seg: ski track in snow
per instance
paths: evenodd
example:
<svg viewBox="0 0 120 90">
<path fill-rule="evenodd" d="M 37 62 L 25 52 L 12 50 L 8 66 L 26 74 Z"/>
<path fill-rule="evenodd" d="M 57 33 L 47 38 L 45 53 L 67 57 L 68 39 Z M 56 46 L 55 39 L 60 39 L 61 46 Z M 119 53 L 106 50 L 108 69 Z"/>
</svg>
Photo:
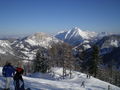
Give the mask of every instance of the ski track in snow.
<svg viewBox="0 0 120 90">
<path fill-rule="evenodd" d="M 67 78 L 63 80 L 59 80 L 51 79 L 53 77 L 49 78 L 51 77 L 48 77 L 48 75 L 40 74 L 37 73 L 32 75 L 28 77 L 27 76 L 23 76 L 25 83 L 25 88 L 29 88 L 28 87 L 32 89 L 30 90 L 108 90 L 107 88 L 109 84 L 111 86 L 111 90 L 120 90 L 120 88 L 119 88 L 115 86 L 100 80 L 96 79 L 92 77 L 89 79 L 86 78 L 86 74 L 84 74 L 77 72 L 74 71 L 73 74 L 72 79 Z M 2 68 L 0 68 L 0 88 L 4 88 L 4 78 L 2 76 Z M 58 75 L 56 76 L 60 76 L 60 74 L 62 70 L 63 69 L 58 68 L 53 70 L 57 71 L 54 73 Z M 83 81 L 85 81 L 85 88 L 83 87 L 81 87 L 82 80 Z M 11 90 L 14 90 L 13 81 L 11 83 Z M 42 75 L 39 77 L 37 76 Z"/>
</svg>

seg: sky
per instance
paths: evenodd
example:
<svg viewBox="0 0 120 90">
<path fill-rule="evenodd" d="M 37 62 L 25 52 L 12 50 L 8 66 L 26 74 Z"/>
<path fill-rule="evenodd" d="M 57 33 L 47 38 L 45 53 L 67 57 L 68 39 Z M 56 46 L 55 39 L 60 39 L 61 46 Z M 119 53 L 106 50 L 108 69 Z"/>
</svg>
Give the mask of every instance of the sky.
<svg viewBox="0 0 120 90">
<path fill-rule="evenodd" d="M 29 34 L 39 32 L 51 33 L 55 33 L 62 30 L 68 30 L 73 28 L 74 27 L 78 27 L 83 30 L 86 30 L 98 32 L 115 32 L 120 33 L 120 0 L 0 0 L 0 35 L 4 35 L 21 34 Z"/>
</svg>

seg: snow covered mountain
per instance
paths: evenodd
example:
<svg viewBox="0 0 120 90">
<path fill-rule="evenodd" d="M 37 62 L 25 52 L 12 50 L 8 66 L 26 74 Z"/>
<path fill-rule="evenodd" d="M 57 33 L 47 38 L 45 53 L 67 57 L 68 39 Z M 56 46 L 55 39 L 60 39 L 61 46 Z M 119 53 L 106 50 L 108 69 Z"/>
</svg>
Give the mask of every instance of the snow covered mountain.
<svg viewBox="0 0 120 90">
<path fill-rule="evenodd" d="M 87 41 L 88 42 L 94 39 L 97 35 L 97 33 L 88 31 L 84 31 L 76 27 L 72 29 L 73 30 L 59 32 L 56 36 L 55 34 L 55 37 L 68 43 L 74 46 L 79 45 L 79 44 L 84 42 Z"/>
<path fill-rule="evenodd" d="M 0 40 L 0 54 L 9 54 L 14 55 L 14 52 L 11 46 L 11 43 L 9 41 L 5 40 Z"/>
<path fill-rule="evenodd" d="M 23 57 L 24 55 L 24 58 L 29 59 L 33 59 L 35 54 L 36 54 L 36 52 L 39 48 L 40 47 L 49 48 L 53 43 L 57 43 L 61 41 L 59 40 L 54 37 L 44 33 L 40 32 L 41 33 L 36 33 L 32 35 L 26 37 L 16 41 L 12 44 L 12 46 L 15 50 L 16 52 L 17 50 L 17 54 L 18 52 L 20 56 Z"/>
<path fill-rule="evenodd" d="M 25 87 L 26 88 L 31 88 L 31 90 L 108 90 L 108 85 L 110 86 L 110 90 L 120 90 L 120 88 L 105 82 L 100 80 L 93 77 L 92 77 L 89 79 L 86 78 L 86 74 L 80 73 L 81 72 L 72 71 L 72 77 L 70 80 L 69 76 L 65 77 L 67 78 L 63 80 L 61 77 L 62 73 L 62 68 L 52 68 L 52 70 L 51 71 L 55 73 L 44 73 L 46 74 L 40 73 L 35 73 L 30 75 L 30 77 L 28 76 L 23 76 Z M 4 88 L 5 84 L 4 82 L 4 78 L 2 76 L 2 67 L 0 67 L 0 90 L 4 90 L 1 88 Z M 10 86 L 11 86 L 11 90 L 15 90 L 14 89 L 13 81 Z M 85 84 L 85 87 L 82 87 L 81 84 L 84 80 Z M 69 72 L 68 70 L 67 72 Z"/>
<path fill-rule="evenodd" d="M 110 53 L 113 49 L 114 48 L 120 47 L 120 35 L 108 35 L 110 36 L 106 36 L 102 38 L 102 39 L 97 41 L 96 46 L 97 44 L 100 48 L 101 55 L 102 54 Z"/>
<path fill-rule="evenodd" d="M 110 33 L 106 32 L 101 32 L 97 34 L 97 37 L 100 39 L 106 36 L 112 35 L 113 33 L 108 32 Z"/>
<path fill-rule="evenodd" d="M 75 46 L 75 48 L 79 48 L 80 51 L 80 48 L 82 52 L 83 48 L 85 50 L 91 48 L 91 46 L 97 42 L 97 45 L 100 46 L 101 50 L 101 53 L 105 54 L 106 53 L 111 51 L 113 47 L 118 47 L 120 46 L 119 41 L 120 40 L 116 38 L 112 39 L 111 40 L 111 41 L 106 38 L 103 37 L 108 36 L 110 38 L 112 38 L 116 36 L 112 36 L 110 33 L 106 33 L 104 32 L 98 33 L 87 31 L 82 30 L 76 27 L 71 30 L 67 31 L 62 31 L 58 33 L 58 34 L 54 36 L 56 37 L 40 32 L 41 33 L 36 33 L 20 39 L 18 39 L 14 41 L 15 40 L 10 40 L 10 42 L 7 40 L 0 40 L 0 53 L 3 54 L 7 54 L 5 53 L 9 54 L 8 53 L 13 55 L 15 54 L 16 56 L 20 56 L 22 58 L 29 59 L 33 59 L 35 54 L 39 47 L 43 47 L 47 49 L 47 48 L 51 46 L 51 44 L 61 42 L 63 41 L 69 43 L 71 45 Z"/>
<path fill-rule="evenodd" d="M 107 65 L 114 61 L 115 62 L 114 65 L 118 68 L 120 68 L 120 35 L 108 35 L 110 36 L 106 36 L 96 42 L 94 45 L 97 45 L 99 47 L 100 53 L 99 52 L 101 59 L 102 57 L 102 61 L 104 62 L 104 65 Z M 92 48 L 90 48 L 89 43 L 88 44 L 87 42 L 85 46 L 85 43 L 84 44 L 80 44 L 80 45 L 75 47 L 76 52 L 81 53 L 85 47 L 86 46 L 89 46 L 87 47 L 88 49 L 86 51 L 86 55 L 85 59 L 88 60 L 86 59 L 91 58 Z"/>
<path fill-rule="evenodd" d="M 114 64 L 120 71 L 120 47 L 115 47 L 117 48 L 113 48 L 111 52 L 104 54 L 102 58 L 105 64 L 108 64 L 112 62 L 113 66 Z"/>
<path fill-rule="evenodd" d="M 112 35 L 112 33 L 104 32 L 97 33 L 95 32 L 88 31 L 82 30 L 79 28 L 76 27 L 71 30 L 67 31 L 62 31 L 55 35 L 55 37 L 59 39 L 64 41 L 64 42 L 68 43 L 73 46 L 76 46 L 73 48 L 78 49 L 81 51 L 91 48 L 91 46 L 95 44 L 96 42 L 100 41 L 103 37 Z"/>
</svg>

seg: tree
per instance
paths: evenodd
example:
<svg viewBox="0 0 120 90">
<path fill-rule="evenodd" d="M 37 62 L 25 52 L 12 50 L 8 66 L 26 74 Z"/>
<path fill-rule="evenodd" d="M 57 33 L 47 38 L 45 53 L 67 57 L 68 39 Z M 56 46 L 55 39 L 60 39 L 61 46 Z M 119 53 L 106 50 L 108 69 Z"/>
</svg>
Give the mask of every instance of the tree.
<svg viewBox="0 0 120 90">
<path fill-rule="evenodd" d="M 56 43 L 58 44 L 53 44 L 51 48 L 49 50 L 49 55 L 51 56 L 49 56 L 51 63 L 50 61 L 50 65 L 59 67 L 63 67 L 63 80 L 66 75 L 67 75 L 66 70 L 67 69 L 71 70 L 70 71 L 69 75 L 70 73 L 70 77 L 71 79 L 72 72 L 71 71 L 73 68 L 73 58 L 72 51 L 72 47 L 66 43 Z"/>
<path fill-rule="evenodd" d="M 37 51 L 36 56 L 36 57 L 33 64 L 34 68 L 34 72 L 40 72 L 44 73 L 47 72 L 48 68 L 48 66 L 47 55 L 45 55 L 46 53 L 44 48 L 41 48 Z"/>
<path fill-rule="evenodd" d="M 74 60 L 75 62 L 72 51 L 72 47 L 70 46 L 68 46 L 65 53 L 66 66 L 64 67 L 66 67 L 70 70 L 69 71 L 70 78 L 72 78 L 72 71 L 74 67 Z"/>
<path fill-rule="evenodd" d="M 84 48 L 80 54 L 80 71 L 86 73 L 88 73 L 88 65 L 86 64 L 87 62 L 88 57 L 87 56 L 87 52 Z M 87 58 L 86 59 L 86 57 L 87 57 Z"/>
<path fill-rule="evenodd" d="M 99 62 L 99 50 L 98 46 L 94 45 L 92 48 L 93 50 L 91 56 L 90 65 L 89 69 L 89 73 L 94 75 L 95 78 L 97 75 L 98 68 Z"/>
<path fill-rule="evenodd" d="M 48 50 L 49 59 L 49 63 L 50 67 L 54 67 L 57 66 L 58 68 L 59 64 L 59 59 L 58 61 L 59 57 L 58 52 L 59 44 L 56 44 L 54 42 Z"/>
<path fill-rule="evenodd" d="M 72 70 L 74 67 L 74 59 L 72 51 L 72 47 L 71 46 L 67 44 L 63 44 L 62 48 L 63 47 L 64 47 L 62 51 L 60 52 L 62 52 L 61 56 L 62 54 L 61 60 L 62 60 L 63 74 L 63 80 L 66 75 L 67 75 L 66 70 L 67 68 L 69 71 L 70 79 L 72 76 Z"/>
</svg>

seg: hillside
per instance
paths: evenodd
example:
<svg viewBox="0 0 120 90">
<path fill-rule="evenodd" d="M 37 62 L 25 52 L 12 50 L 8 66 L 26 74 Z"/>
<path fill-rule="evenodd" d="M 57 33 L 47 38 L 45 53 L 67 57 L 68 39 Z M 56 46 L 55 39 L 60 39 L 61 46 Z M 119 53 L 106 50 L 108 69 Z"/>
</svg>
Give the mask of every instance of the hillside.
<svg viewBox="0 0 120 90">
<path fill-rule="evenodd" d="M 56 43 L 61 42 L 59 40 L 52 36 L 45 33 L 39 32 L 41 33 L 36 33 L 32 35 L 30 35 L 19 40 L 16 40 L 12 45 L 13 49 L 18 52 L 16 52 L 19 56 L 20 57 L 26 59 L 30 59 L 30 60 L 34 59 L 34 57 L 37 51 L 40 47 L 47 48 L 48 48 L 54 43 Z"/>
<path fill-rule="evenodd" d="M 9 54 L 14 55 L 13 48 L 12 50 L 11 43 L 7 40 L 0 40 L 0 54 Z"/>
<path fill-rule="evenodd" d="M 24 76 L 25 83 L 25 87 L 28 88 L 28 87 L 32 89 L 30 90 L 107 90 L 109 84 L 111 88 L 111 90 L 120 90 L 120 88 L 117 87 L 108 83 L 102 81 L 92 77 L 89 79 L 86 78 L 86 74 L 81 73 L 74 71 L 73 72 L 72 79 L 69 79 L 69 77 L 65 77 L 67 78 L 63 80 L 60 78 L 62 72 L 62 68 L 53 68 L 52 71 L 54 72 L 54 76 L 53 73 L 49 74 L 45 74 L 37 73 L 32 74 L 29 76 Z M 0 87 L 3 88 L 4 86 L 4 82 L 3 78 L 1 74 L 2 66 L 0 69 Z M 85 81 L 85 88 L 83 87 L 81 87 L 82 80 L 83 81 Z M 12 90 L 14 90 L 13 84 L 11 84 L 11 86 Z"/>
</svg>

